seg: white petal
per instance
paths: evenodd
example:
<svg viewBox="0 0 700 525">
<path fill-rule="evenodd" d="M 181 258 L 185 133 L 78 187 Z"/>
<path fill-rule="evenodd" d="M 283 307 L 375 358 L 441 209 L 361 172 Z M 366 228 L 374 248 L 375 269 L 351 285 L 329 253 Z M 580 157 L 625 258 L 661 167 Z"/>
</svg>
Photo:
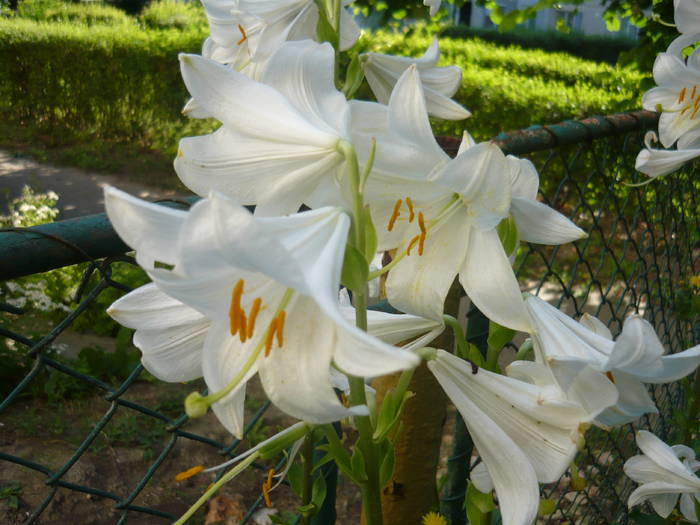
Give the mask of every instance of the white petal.
<svg viewBox="0 0 700 525">
<path fill-rule="evenodd" d="M 677 495 L 686 492 L 687 489 L 682 485 L 672 484 L 661 482 L 654 482 L 652 483 L 647 483 L 640 486 L 634 491 L 633 491 L 628 500 L 628 506 L 631 507 L 641 503 L 658 495 L 673 494 Z M 660 515 L 665 518 L 669 515 Z M 665 507 L 659 510 L 666 510 Z"/>
<path fill-rule="evenodd" d="M 685 494 L 681 495 L 680 500 L 680 510 L 685 519 L 692 522 L 697 523 L 698 519 L 695 508 L 695 504 L 694 500 L 697 499 L 700 503 L 700 493 L 696 493 L 694 494 Z"/>
<path fill-rule="evenodd" d="M 275 88 L 287 98 L 299 112 L 312 122 L 317 129 L 340 136 L 348 136 L 349 114 L 350 109 L 347 100 L 335 87 L 333 74 L 335 54 L 332 47 L 329 43 L 319 44 L 309 40 L 288 42 L 277 51 L 270 60 L 267 70 L 263 78 L 264 83 Z"/>
<path fill-rule="evenodd" d="M 642 382 L 656 384 L 676 381 L 692 373 L 700 364 L 700 344 L 687 350 L 674 354 L 661 357 L 662 368 L 653 375 L 639 374 L 637 376 Z"/>
<path fill-rule="evenodd" d="M 281 348 L 275 342 L 269 356 L 261 358 L 259 374 L 266 393 L 274 404 L 289 415 L 313 423 L 326 423 L 338 420 L 349 415 L 348 410 L 338 400 L 330 380 L 330 368 L 336 339 L 334 323 L 325 316 L 311 299 L 298 295 L 286 309 L 287 314 L 283 333 L 284 339 Z"/>
<path fill-rule="evenodd" d="M 644 454 L 661 467 L 678 476 L 678 482 L 686 484 L 686 486 L 694 491 L 700 490 L 700 479 L 689 471 L 681 462 L 670 447 L 655 435 L 650 432 L 641 430 L 637 432 L 636 441 L 640 449 Z"/>
<path fill-rule="evenodd" d="M 211 394 L 221 390 L 238 375 L 245 365 L 250 365 L 245 374 L 241 377 L 237 387 L 223 398 L 212 405 L 212 409 L 224 427 L 235 436 L 240 439 L 244 430 L 244 406 L 246 386 L 247 381 L 257 372 L 258 366 L 255 362 L 249 364 L 249 360 L 257 343 L 256 339 L 250 339 L 245 343 L 241 343 L 238 336 L 230 336 L 228 323 L 215 323 L 212 327 L 205 342 L 203 362 L 203 372 L 204 378 Z"/>
<path fill-rule="evenodd" d="M 380 311 L 368 310 L 368 333 L 387 343 L 394 345 L 411 340 L 408 344 L 400 347 L 404 350 L 411 350 L 427 345 L 444 330 L 444 323 L 408 314 L 392 314 Z M 354 322 L 354 308 L 343 309 L 347 319 Z"/>
<path fill-rule="evenodd" d="M 470 244 L 468 223 L 462 209 L 458 210 L 431 230 L 426 238 L 424 252 L 421 256 L 416 245 L 409 255 L 403 258 L 389 273 L 386 283 L 386 292 L 390 303 L 399 310 L 435 320 L 442 320 L 445 298 L 468 252 Z M 406 238 L 399 249 L 403 253 L 406 249 L 410 239 Z M 454 242 L 457 238 L 462 242 Z"/>
<path fill-rule="evenodd" d="M 156 260 L 171 265 L 175 263 L 176 255 L 177 239 L 188 212 L 166 207 L 139 199 L 113 187 L 107 186 L 104 191 L 105 206 L 107 214 L 115 230 L 125 243 L 136 251 L 140 259 L 139 263 L 146 267 L 152 266 Z"/>
<path fill-rule="evenodd" d="M 533 332 L 532 321 L 523 301 L 519 286 L 497 233 L 493 230 L 489 231 L 482 231 L 477 228 L 470 228 L 468 247 L 464 264 L 460 270 L 459 277 L 461 283 L 471 300 L 487 317 L 504 326 L 517 330 Z"/>
<path fill-rule="evenodd" d="M 470 480 L 479 491 L 487 494 L 494 490 L 493 482 L 485 463 L 482 461 L 472 468 L 470 472 Z"/>
<path fill-rule="evenodd" d="M 617 388 L 619 392 L 619 398 L 616 404 L 601 413 L 596 419 L 596 423 L 601 424 L 608 427 L 617 426 L 635 421 L 637 419 L 645 413 L 657 413 L 658 411 L 644 384 L 634 377 L 619 371 L 613 371 L 612 374 Z"/>
<path fill-rule="evenodd" d="M 536 200 L 539 183 L 539 175 L 534 165 L 527 159 L 521 159 L 509 154 L 506 158 L 508 163 L 511 181 L 511 192 L 513 197 L 520 197 L 532 200 Z"/>
<path fill-rule="evenodd" d="M 657 514 L 663 517 L 667 517 L 674 509 L 678 500 L 678 494 L 656 494 L 648 497 L 649 501 Z"/>
<path fill-rule="evenodd" d="M 622 331 L 616 340 L 608 361 L 603 367 L 603 371 L 619 370 L 634 376 L 641 374 L 652 376 L 661 371 L 662 365 L 660 359 L 664 352 L 664 348 L 650 323 L 637 316 L 631 316 L 625 320 Z"/>
<path fill-rule="evenodd" d="M 661 176 L 672 172 L 680 168 L 687 162 L 699 156 L 700 156 L 700 149 L 690 149 L 668 150 L 646 148 L 641 150 L 636 159 L 635 164 L 635 169 L 651 177 Z"/>
<path fill-rule="evenodd" d="M 107 311 L 110 316 L 122 325 L 136 329 L 134 337 L 134 345 L 142 351 L 142 361 L 146 369 L 155 376 L 165 381 L 176 382 L 189 381 L 202 376 L 202 351 L 205 337 L 211 323 L 200 313 L 163 293 L 153 284 L 148 284 L 137 289 L 121 298 L 111 305 Z"/>
<path fill-rule="evenodd" d="M 680 33 L 688 33 L 700 30 L 700 3 L 696 0 L 674 0 L 674 21 Z"/>
<path fill-rule="evenodd" d="M 341 8 L 340 19 L 340 50 L 343 51 L 347 50 L 354 46 L 360 36 L 361 30 L 351 13 L 345 8 Z"/>
<path fill-rule="evenodd" d="M 534 243 L 550 245 L 563 244 L 587 237 L 586 233 L 563 215 L 546 205 L 537 201 L 514 196 L 511 203 L 511 212 L 516 222 L 519 234 L 522 240 Z"/>
<path fill-rule="evenodd" d="M 584 313 L 579 320 L 580 324 L 586 327 L 595 333 L 609 340 L 613 340 L 612 334 L 607 326 L 600 320 L 598 318 L 587 313 Z"/>
<path fill-rule="evenodd" d="M 539 501 L 539 493 L 536 473 L 528 458 L 505 432 L 478 406 L 462 390 L 463 382 L 458 379 L 449 367 L 437 360 L 428 361 L 428 366 L 461 414 L 479 453 L 485 463 L 498 495 L 501 514 L 504 525 L 530 525 L 536 517 Z"/>
</svg>

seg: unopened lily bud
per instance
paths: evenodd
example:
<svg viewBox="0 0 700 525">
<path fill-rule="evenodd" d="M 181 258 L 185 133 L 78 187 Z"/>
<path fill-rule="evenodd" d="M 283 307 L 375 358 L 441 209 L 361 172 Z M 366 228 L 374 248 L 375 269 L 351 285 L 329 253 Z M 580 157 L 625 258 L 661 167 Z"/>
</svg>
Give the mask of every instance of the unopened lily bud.
<svg viewBox="0 0 700 525">
<path fill-rule="evenodd" d="M 185 400 L 185 411 L 189 418 L 198 418 L 204 416 L 209 408 L 209 404 L 207 400 L 197 392 L 191 392 Z"/>
</svg>

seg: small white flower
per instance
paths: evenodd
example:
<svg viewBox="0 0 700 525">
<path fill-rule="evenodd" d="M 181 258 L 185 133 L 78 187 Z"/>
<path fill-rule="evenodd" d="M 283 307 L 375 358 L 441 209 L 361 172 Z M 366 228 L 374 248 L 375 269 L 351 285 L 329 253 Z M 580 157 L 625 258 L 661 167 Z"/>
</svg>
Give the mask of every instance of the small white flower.
<svg viewBox="0 0 700 525">
<path fill-rule="evenodd" d="M 642 430 L 637 432 L 636 441 L 643 454 L 632 457 L 624 465 L 625 474 L 640 485 L 629 497 L 628 506 L 631 507 L 648 500 L 659 515 L 664 518 L 668 517 L 675 507 L 680 494 L 680 510 L 686 520 L 697 523 L 698 519 L 695 510 L 695 501 L 700 502 L 700 479 L 695 473 L 700 467 L 700 461 L 696 461 L 694 450 L 684 445 L 669 446 L 652 433 Z"/>
</svg>

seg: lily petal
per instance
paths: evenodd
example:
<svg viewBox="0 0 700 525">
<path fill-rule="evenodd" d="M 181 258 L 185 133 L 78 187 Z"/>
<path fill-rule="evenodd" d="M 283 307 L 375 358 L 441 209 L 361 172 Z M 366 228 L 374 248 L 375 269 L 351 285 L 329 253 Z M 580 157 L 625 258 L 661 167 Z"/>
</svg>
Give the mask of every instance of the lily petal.
<svg viewBox="0 0 700 525">
<path fill-rule="evenodd" d="M 587 234 L 566 217 L 548 206 L 537 201 L 519 197 L 513 197 L 511 204 L 511 212 L 516 222 L 519 234 L 522 240 L 534 243 L 550 245 L 557 245 L 567 243 L 587 237 Z"/>
</svg>

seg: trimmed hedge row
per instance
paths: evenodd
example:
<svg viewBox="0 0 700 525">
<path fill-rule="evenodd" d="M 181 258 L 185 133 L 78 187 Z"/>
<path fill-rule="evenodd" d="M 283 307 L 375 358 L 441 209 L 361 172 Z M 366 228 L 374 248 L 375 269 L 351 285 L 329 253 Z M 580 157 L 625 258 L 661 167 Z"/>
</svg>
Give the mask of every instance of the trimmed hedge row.
<svg viewBox="0 0 700 525">
<path fill-rule="evenodd" d="M 542 31 L 519 29 L 503 33 L 495 29 L 470 27 L 465 25 L 458 25 L 447 28 L 443 34 L 448 37 L 462 39 L 478 38 L 501 45 L 516 45 L 528 49 L 539 49 L 547 51 L 562 52 L 586 59 L 614 64 L 616 63 L 620 54 L 631 50 L 637 46 L 637 41 L 633 39 L 574 33 L 567 34 L 559 31 Z"/>
<path fill-rule="evenodd" d="M 175 134 L 187 127 L 203 125 L 183 117 L 179 112 L 188 96 L 181 79 L 177 59 L 178 52 L 198 52 L 206 35 L 203 31 L 146 31 L 134 26 L 109 27 L 38 23 L 26 19 L 0 20 L 0 107 L 4 118 L 36 126 L 55 143 L 67 143 L 87 137 L 134 140 L 158 149 L 176 147 L 172 143 Z"/>
<path fill-rule="evenodd" d="M 40 23 L 16 18 L 11 20 L 0 20 L 0 117 L 7 123 L 32 126 L 40 140 L 54 144 L 82 143 L 107 139 L 143 146 L 173 155 L 180 137 L 208 132 L 216 123 L 187 119 L 179 113 L 188 96 L 180 76 L 177 58 L 179 52 L 198 52 L 207 31 L 202 27 L 186 30 L 144 30 L 135 25 L 115 27 Z M 436 122 L 435 133 L 459 135 L 465 125 L 478 139 L 486 139 L 501 131 L 520 128 L 528 125 L 630 109 L 638 106 L 639 74 L 562 55 L 502 48 L 481 42 L 442 39 L 443 62 L 459 64 L 464 69 L 463 85 L 455 97 L 475 114 L 467 123 Z M 426 36 L 409 37 L 379 32 L 371 49 L 400 54 L 421 55 L 430 42 Z M 361 45 L 367 49 L 370 44 L 364 39 Z"/>
</svg>

